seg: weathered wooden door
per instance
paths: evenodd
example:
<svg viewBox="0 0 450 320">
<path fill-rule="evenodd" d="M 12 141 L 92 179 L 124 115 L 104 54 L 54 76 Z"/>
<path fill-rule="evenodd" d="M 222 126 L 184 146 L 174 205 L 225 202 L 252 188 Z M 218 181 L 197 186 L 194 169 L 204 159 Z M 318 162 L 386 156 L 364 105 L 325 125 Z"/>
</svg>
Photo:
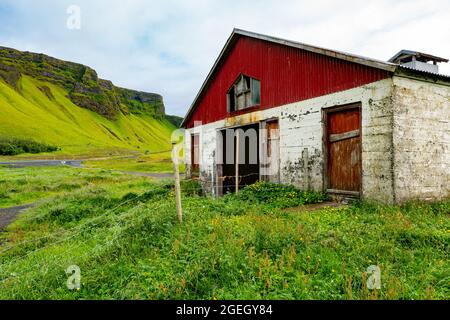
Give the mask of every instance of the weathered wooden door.
<svg viewBox="0 0 450 320">
<path fill-rule="evenodd" d="M 260 167 L 261 177 L 262 180 L 271 182 L 278 183 L 280 179 L 279 175 L 280 159 L 280 146 L 279 123 L 277 119 L 265 121 L 261 123 L 261 137 L 260 139 L 262 143 L 261 154 L 261 163 Z"/>
<path fill-rule="evenodd" d="M 327 164 L 327 188 L 329 192 L 332 192 L 355 195 L 360 195 L 361 185 L 361 114 L 359 104 L 331 110 L 326 112 L 326 132 Z"/>
</svg>

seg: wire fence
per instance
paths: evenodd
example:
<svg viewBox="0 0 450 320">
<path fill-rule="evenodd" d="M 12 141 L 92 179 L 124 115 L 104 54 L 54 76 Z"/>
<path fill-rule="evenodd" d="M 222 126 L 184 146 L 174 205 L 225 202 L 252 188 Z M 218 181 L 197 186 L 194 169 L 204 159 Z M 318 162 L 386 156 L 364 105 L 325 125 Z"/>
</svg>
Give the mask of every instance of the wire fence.
<svg viewBox="0 0 450 320">
<path fill-rule="evenodd" d="M 0 279 L 0 283 L 3 283 L 11 279 L 26 275 L 36 270 L 35 266 L 41 264 L 38 262 L 33 264 L 24 270 L 22 270 L 18 275 L 17 273 L 6 278 Z M 60 244 L 68 240 L 73 238 L 81 232 L 77 233 L 46 246 L 33 251 L 19 258 L 22 259 L 32 254 L 36 254 L 38 252 L 42 251 L 58 244 Z M 85 239 L 87 240 L 77 242 L 77 247 L 81 247 L 82 245 L 86 245 L 92 239 Z M 61 265 L 64 269 L 68 266 L 64 266 L 60 263 L 57 262 L 62 260 L 55 259 L 55 253 L 52 256 L 52 260 L 56 265 Z M 88 256 L 92 256 L 92 251 L 86 251 L 86 253 L 80 256 L 77 256 L 78 259 L 84 258 Z M 68 253 L 68 249 L 64 250 L 60 250 L 56 255 L 59 257 L 63 254 Z M 123 220 L 129 216 L 122 216 L 119 220 Z M 13 261 L 6 266 L 11 266 L 14 261 Z M 137 206 L 129 211 L 136 209 L 140 206 Z"/>
<path fill-rule="evenodd" d="M 213 180 L 222 182 L 229 179 L 235 180 L 236 179 L 236 175 L 230 175 L 226 176 L 222 176 L 211 178 L 204 177 L 202 176 L 187 178 L 183 179 L 183 181 L 196 181 L 210 183 L 212 179 Z M 237 178 L 239 178 L 239 181 L 242 181 L 243 178 L 253 177 L 258 176 L 256 177 L 260 177 L 260 173 L 252 173 L 250 174 L 242 175 L 238 175 Z"/>
<path fill-rule="evenodd" d="M 61 235 L 68 232 L 83 228 L 87 225 L 97 220 L 100 220 L 103 216 L 107 216 L 108 214 L 129 203 L 137 200 L 145 195 L 145 193 L 137 196 L 126 200 L 122 202 L 113 208 L 108 210 L 101 215 L 93 218 L 87 221 L 68 230 L 63 230 L 54 234 L 39 237 L 31 239 L 15 244 L 15 246 L 20 246 L 34 242 Z M 197 182 L 210 183 L 210 181 L 205 179 L 201 177 L 194 177 L 190 178 L 181 180 L 184 182 L 194 181 Z M 24 218 L 20 221 L 28 222 L 42 218 L 46 216 L 46 213 L 39 215 L 35 215 L 30 217 Z M 188 187 L 182 186 L 182 191 L 198 191 L 201 187 Z M 227 179 L 234 179 L 237 177 L 233 175 L 234 176 L 224 176 L 220 177 L 221 182 Z M 216 186 L 225 187 L 235 187 L 237 184 L 221 184 Z M 258 174 L 246 174 L 248 175 L 238 176 L 241 182 L 243 178 L 257 175 Z M 2 250 L 0 250 L 0 254 L 4 253 L 15 247 L 13 246 Z"/>
<path fill-rule="evenodd" d="M 93 221 L 102 218 L 106 218 L 103 220 L 101 220 L 90 226 L 96 226 L 102 223 L 104 223 L 110 220 L 121 220 L 118 218 L 125 218 L 121 216 L 106 216 L 111 213 L 123 206 L 127 203 L 134 201 L 143 196 L 145 194 L 141 194 L 120 204 L 112 209 L 109 210 L 102 215 L 88 221 L 78 226 L 68 230 L 64 230 L 56 234 L 52 234 L 51 236 L 60 235 L 68 231 L 72 231 L 76 229 L 80 229 L 78 231 L 71 234 L 63 238 L 44 246 L 28 252 L 25 254 L 14 258 L 9 260 L 7 264 L 3 264 L 0 266 L 0 270 L 3 270 L 12 265 L 12 264 L 29 256 L 37 253 L 44 250 L 73 238 L 78 235 L 83 231 L 82 227 L 87 225 Z M 48 238 L 50 236 L 45 236 L 41 237 L 35 238 L 22 242 L 6 249 L 0 252 L 3 253 L 14 248 L 16 248 L 25 244 Z M 0 283 L 17 276 L 17 275 L 2 279 L 1 278 Z M 134 210 L 143 205 L 142 203 L 128 210 L 129 211 Z M 80 243 L 87 243 L 88 239 Z"/>
<path fill-rule="evenodd" d="M 141 198 L 147 193 L 143 193 L 120 203 L 116 206 L 106 211 L 100 215 L 90 219 L 72 228 L 58 231 L 54 233 L 25 240 L 0 250 L 0 256 L 11 250 L 52 238 L 61 237 L 61 238 L 48 244 L 30 251 L 22 255 L 15 257 L 0 265 L 0 269 L 2 273 L 6 272 L 12 265 L 29 257 L 45 250 L 63 243 L 81 234 L 87 226 L 94 227 L 104 223 L 115 223 L 115 227 L 119 223 L 133 214 L 145 204 L 141 203 L 127 209 L 128 214 L 115 216 L 110 214 L 127 205 Z M 32 264 L 18 274 L 16 273 L 0 280 L 1 284 L 11 279 L 26 275 L 35 270 L 37 265 L 42 264 L 42 261 L 36 260 Z M 235 175 L 229 176 L 222 176 L 215 179 L 214 187 L 229 188 L 235 188 L 237 183 L 229 184 L 222 183 L 228 179 L 236 179 Z M 211 184 L 211 181 L 201 176 L 183 179 L 182 181 L 187 182 L 192 181 Z M 197 192 L 201 189 L 198 187 L 190 187 L 182 186 L 182 192 Z M 242 183 L 242 179 L 259 175 L 256 173 L 238 176 L 239 180 L 238 184 Z M 77 246 L 85 245 L 93 239 L 88 238 L 83 241 L 77 241 Z M 42 217 L 46 215 L 44 214 L 28 218 L 24 220 L 28 222 Z M 69 249 L 58 251 L 57 256 L 65 254 Z M 52 260 L 56 267 L 58 259 L 52 254 Z M 89 250 L 85 256 L 92 254 Z M 84 256 L 77 256 L 78 260 Z"/>
<path fill-rule="evenodd" d="M 94 226 L 102 222 L 101 219 L 118 209 L 129 203 L 137 200 L 145 195 L 144 193 L 131 198 L 124 201 L 119 204 L 111 209 L 108 210 L 102 214 L 91 219 L 70 229 L 66 230 L 62 230 L 56 233 L 27 240 L 16 244 L 13 246 L 5 248 L 7 249 L 0 250 L 0 254 L 4 253 L 16 247 L 35 242 L 57 236 L 62 235 L 71 231 L 74 231 L 78 229 L 81 229 L 95 221 L 100 220 L 100 222 L 94 225 Z M 39 217 L 46 216 L 44 214 Z M 33 220 L 32 218 L 27 221 Z"/>
</svg>

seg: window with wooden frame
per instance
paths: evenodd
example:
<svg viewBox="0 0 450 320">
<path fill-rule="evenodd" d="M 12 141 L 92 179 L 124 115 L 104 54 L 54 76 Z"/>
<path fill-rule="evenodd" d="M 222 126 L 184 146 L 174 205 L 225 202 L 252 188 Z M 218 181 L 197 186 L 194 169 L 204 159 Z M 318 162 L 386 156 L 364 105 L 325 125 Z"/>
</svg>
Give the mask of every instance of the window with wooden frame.
<svg viewBox="0 0 450 320">
<path fill-rule="evenodd" d="M 232 112 L 260 105 L 260 81 L 245 75 L 241 74 L 229 90 L 227 94 L 227 106 L 228 112 Z"/>
</svg>

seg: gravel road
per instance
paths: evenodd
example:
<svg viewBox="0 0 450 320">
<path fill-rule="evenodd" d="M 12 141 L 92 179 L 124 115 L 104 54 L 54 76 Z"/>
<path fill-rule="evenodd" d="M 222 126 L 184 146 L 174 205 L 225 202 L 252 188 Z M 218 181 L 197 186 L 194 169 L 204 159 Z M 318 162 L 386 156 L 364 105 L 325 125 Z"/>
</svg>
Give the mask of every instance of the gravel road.
<svg viewBox="0 0 450 320">
<path fill-rule="evenodd" d="M 66 166 L 70 166 L 79 168 L 83 167 L 82 165 L 82 161 L 78 160 L 33 160 L 31 161 L 12 161 L 0 162 L 0 166 L 5 166 L 13 168 L 36 167 L 61 166 L 66 165 Z"/>
</svg>

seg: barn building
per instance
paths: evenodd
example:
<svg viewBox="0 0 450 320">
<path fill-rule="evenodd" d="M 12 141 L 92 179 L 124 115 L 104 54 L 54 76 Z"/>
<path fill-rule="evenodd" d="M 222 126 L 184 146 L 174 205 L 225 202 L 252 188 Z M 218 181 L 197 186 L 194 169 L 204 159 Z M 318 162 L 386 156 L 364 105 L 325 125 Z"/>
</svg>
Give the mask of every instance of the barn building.
<svg viewBox="0 0 450 320">
<path fill-rule="evenodd" d="M 188 176 L 198 176 L 206 192 L 218 196 L 259 180 L 294 185 L 302 189 L 322 191 L 386 203 L 401 203 L 411 200 L 438 200 L 450 197 L 450 77 L 438 73 L 438 64 L 449 60 L 418 52 L 403 50 L 394 56 L 389 62 L 385 62 L 246 31 L 234 29 L 182 122 L 185 133 L 185 158 Z"/>
</svg>

